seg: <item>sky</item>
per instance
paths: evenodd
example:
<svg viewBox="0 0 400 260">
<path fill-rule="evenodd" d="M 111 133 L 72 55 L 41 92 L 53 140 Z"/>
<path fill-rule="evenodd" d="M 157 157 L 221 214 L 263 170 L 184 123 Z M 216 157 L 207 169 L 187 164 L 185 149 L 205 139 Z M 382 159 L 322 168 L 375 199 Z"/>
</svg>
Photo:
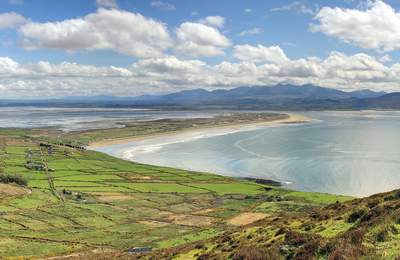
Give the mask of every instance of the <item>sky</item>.
<svg viewBox="0 0 400 260">
<path fill-rule="evenodd" d="M 161 94 L 196 88 L 213 89 L 243 86 L 273 86 L 279 84 L 309 84 L 349 91 L 364 89 L 392 92 L 400 91 L 400 0 L 271 0 L 267 1 L 249 0 L 59 0 L 0 0 L 0 98 L 38 98 L 91 95 L 133 96 L 147 94 Z"/>
</svg>

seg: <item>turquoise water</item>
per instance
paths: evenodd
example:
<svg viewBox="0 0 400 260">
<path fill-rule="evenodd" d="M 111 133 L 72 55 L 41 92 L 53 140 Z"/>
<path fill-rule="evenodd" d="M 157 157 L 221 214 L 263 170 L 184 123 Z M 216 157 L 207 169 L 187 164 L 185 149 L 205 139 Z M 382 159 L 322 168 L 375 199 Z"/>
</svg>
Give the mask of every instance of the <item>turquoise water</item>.
<svg viewBox="0 0 400 260">
<path fill-rule="evenodd" d="M 290 188 L 307 191 L 315 191 L 358 196 L 364 196 L 393 189 L 400 188 L 400 112 L 309 112 L 303 114 L 314 119 L 313 123 L 294 125 L 284 125 L 273 127 L 264 127 L 226 134 L 218 133 L 198 133 L 187 136 L 180 136 L 119 145 L 104 148 L 99 150 L 128 159 L 145 163 L 168 166 L 200 171 L 212 172 L 230 176 L 245 177 L 260 177 L 280 181 Z"/>
</svg>

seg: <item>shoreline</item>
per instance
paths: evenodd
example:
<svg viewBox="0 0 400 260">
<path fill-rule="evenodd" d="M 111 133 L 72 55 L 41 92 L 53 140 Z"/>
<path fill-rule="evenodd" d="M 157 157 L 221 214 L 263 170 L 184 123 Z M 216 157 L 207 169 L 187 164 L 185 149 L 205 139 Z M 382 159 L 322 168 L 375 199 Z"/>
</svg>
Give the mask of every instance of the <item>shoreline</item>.
<svg viewBox="0 0 400 260">
<path fill-rule="evenodd" d="M 108 139 L 92 142 L 85 147 L 90 150 L 96 150 L 96 149 L 114 145 L 120 145 L 132 142 L 143 141 L 149 139 L 174 136 L 176 135 L 192 133 L 197 131 L 216 130 L 223 130 L 230 131 L 235 130 L 239 131 L 248 127 L 255 127 L 276 125 L 285 124 L 308 123 L 312 121 L 312 119 L 302 115 L 298 114 L 286 113 L 289 117 L 284 119 L 280 119 L 264 121 L 260 122 L 255 121 L 253 122 L 239 123 L 225 124 L 216 126 L 194 127 L 190 127 L 186 129 L 161 133 L 135 136 L 123 138 L 113 139 Z"/>
</svg>

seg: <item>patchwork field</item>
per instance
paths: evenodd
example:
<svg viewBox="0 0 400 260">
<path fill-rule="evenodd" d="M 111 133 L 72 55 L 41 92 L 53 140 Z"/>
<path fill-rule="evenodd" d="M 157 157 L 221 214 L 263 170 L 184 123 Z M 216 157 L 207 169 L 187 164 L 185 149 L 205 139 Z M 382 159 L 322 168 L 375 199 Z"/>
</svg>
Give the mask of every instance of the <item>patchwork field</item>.
<svg viewBox="0 0 400 260">
<path fill-rule="evenodd" d="M 0 132 L 0 174 L 10 176 L 19 175 L 28 182 L 26 188 L 16 184 L 0 184 L 0 255 L 7 258 L 22 256 L 32 258 L 39 258 L 65 255 L 80 252 L 109 252 L 113 254 L 137 247 L 150 247 L 154 250 L 173 247 L 200 240 L 209 239 L 235 227 L 248 224 L 272 216 L 288 209 L 301 212 L 337 201 L 344 201 L 350 198 L 325 194 L 312 194 L 285 190 L 278 187 L 263 185 L 248 181 L 241 181 L 216 175 L 134 163 L 111 157 L 101 153 L 54 144 L 40 143 L 39 139 L 30 132 L 24 134 L 18 133 Z"/>
</svg>

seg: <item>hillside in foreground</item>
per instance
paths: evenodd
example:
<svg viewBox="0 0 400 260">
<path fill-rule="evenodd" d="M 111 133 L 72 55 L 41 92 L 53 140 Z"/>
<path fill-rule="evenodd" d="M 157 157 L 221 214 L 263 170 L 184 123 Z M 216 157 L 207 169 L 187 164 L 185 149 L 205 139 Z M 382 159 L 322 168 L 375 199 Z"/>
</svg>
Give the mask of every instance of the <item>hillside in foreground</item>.
<svg viewBox="0 0 400 260">
<path fill-rule="evenodd" d="M 154 252 L 142 254 L 129 254 L 125 252 L 96 253 L 92 252 L 73 257 L 72 259 L 96 259 L 100 256 L 119 259 L 255 259 L 376 259 L 400 259 L 400 189 L 391 192 L 379 194 L 366 198 L 350 200 L 339 200 L 334 203 L 325 202 L 330 205 L 323 206 L 323 196 L 310 193 L 308 197 L 305 197 L 289 201 L 284 195 L 279 202 L 270 198 L 254 208 L 252 212 L 262 212 L 266 217 L 254 222 L 240 225 L 231 226 L 215 236 L 173 247 L 161 249 Z M 230 219 L 233 221 L 243 221 L 242 216 L 250 217 L 247 212 Z M 321 203 L 319 207 L 314 204 L 317 200 Z"/>
<path fill-rule="evenodd" d="M 163 258 L 175 257 L 181 259 L 195 258 L 200 259 L 400 259 L 400 189 L 392 192 L 376 195 L 366 198 L 353 200 L 312 209 L 306 212 L 288 209 L 277 215 L 273 206 L 266 209 L 268 217 L 255 223 L 234 230 L 230 230 L 211 239 L 201 241 L 170 250 L 163 250 Z"/>
</svg>

